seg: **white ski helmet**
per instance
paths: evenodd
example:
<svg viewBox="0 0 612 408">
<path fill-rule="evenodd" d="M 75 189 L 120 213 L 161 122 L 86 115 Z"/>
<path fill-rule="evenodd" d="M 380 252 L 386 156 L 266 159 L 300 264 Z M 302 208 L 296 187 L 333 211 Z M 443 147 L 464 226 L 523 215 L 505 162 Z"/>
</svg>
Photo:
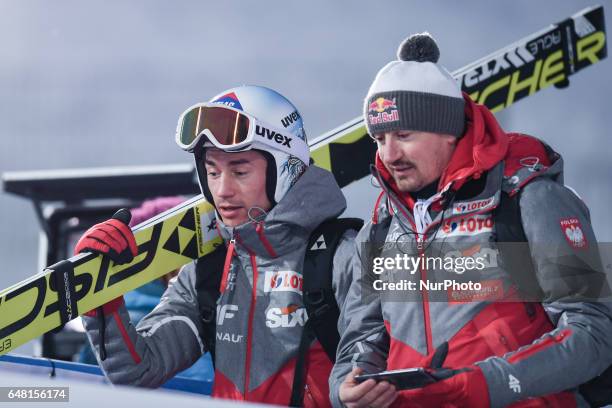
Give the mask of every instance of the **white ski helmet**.
<svg viewBox="0 0 612 408">
<path fill-rule="evenodd" d="M 310 156 L 302 118 L 296 107 L 286 98 L 274 90 L 260 86 L 245 85 L 227 90 L 212 98 L 209 102 L 193 105 L 180 116 L 176 136 L 177 144 L 183 149 L 194 153 L 196 168 L 201 189 L 208 201 L 214 205 L 211 193 L 208 187 L 203 157 L 206 148 L 215 147 L 228 152 L 239 152 L 253 149 L 261 152 L 267 161 L 266 193 L 273 206 L 280 201 L 303 173 L 310 162 Z"/>
</svg>

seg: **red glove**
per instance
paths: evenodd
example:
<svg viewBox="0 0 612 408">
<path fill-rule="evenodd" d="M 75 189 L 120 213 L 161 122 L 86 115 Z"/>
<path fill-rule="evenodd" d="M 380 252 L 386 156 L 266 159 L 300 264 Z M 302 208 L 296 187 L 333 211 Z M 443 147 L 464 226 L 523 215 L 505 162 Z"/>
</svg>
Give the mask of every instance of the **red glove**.
<svg viewBox="0 0 612 408">
<path fill-rule="evenodd" d="M 97 317 L 101 308 L 104 316 L 109 315 L 115 312 L 120 307 L 125 304 L 123 296 L 120 296 L 107 303 L 100 307 L 96 308 L 84 313 L 84 315 L 90 317 Z"/>
<path fill-rule="evenodd" d="M 131 215 L 128 209 L 121 209 L 115 213 L 111 219 L 95 225 L 86 231 L 81 237 L 77 243 L 74 252 L 76 254 L 84 252 L 92 252 L 106 255 L 116 264 L 123 264 L 131 262 L 137 254 L 138 250 L 135 238 L 129 226 Z"/>
<path fill-rule="evenodd" d="M 460 370 L 450 370 L 446 369 L 438 370 L 432 370 L 431 374 L 438 378 L 440 374 L 445 379 L 418 389 L 401 392 L 401 400 L 423 407 L 449 407 L 489 408 L 490 404 L 487 385 L 483 374 L 480 368 L 476 366 L 471 366 Z"/>
<path fill-rule="evenodd" d="M 449 369 L 441 368 L 448 352 L 448 343 L 446 342 L 435 350 L 429 372 L 440 381 L 421 388 L 402 392 L 399 400 L 414 406 L 453 408 L 457 407 L 482 408 L 490 408 L 490 400 L 486 380 L 480 368 L 475 365 L 460 369 Z"/>
</svg>

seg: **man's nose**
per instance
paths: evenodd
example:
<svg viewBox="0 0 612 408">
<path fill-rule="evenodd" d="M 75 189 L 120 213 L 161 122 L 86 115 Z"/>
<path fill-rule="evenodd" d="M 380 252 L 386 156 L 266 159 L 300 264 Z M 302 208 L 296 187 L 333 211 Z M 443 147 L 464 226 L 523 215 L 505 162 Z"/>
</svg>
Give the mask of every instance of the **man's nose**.
<svg viewBox="0 0 612 408">
<path fill-rule="evenodd" d="M 225 174 L 222 174 L 217 185 L 216 194 L 221 198 L 228 198 L 234 196 L 235 190 L 234 181 L 232 177 Z"/>
<path fill-rule="evenodd" d="M 402 155 L 401 151 L 399 148 L 396 137 L 390 133 L 384 133 L 384 143 L 380 146 L 382 150 L 382 158 L 385 163 L 392 163 L 400 159 Z"/>
</svg>

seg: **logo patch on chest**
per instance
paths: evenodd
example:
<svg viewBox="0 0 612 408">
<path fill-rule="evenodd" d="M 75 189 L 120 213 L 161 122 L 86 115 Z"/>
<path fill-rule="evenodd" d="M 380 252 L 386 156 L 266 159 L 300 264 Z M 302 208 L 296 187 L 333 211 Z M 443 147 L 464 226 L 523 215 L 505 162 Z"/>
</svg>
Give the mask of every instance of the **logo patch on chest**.
<svg viewBox="0 0 612 408">
<path fill-rule="evenodd" d="M 270 328 L 276 328 L 280 327 L 287 328 L 299 326 L 303 327 L 308 319 L 307 313 L 305 308 L 295 304 L 291 304 L 286 307 L 280 308 L 277 307 L 269 308 L 266 313 L 266 326 Z"/>
<path fill-rule="evenodd" d="M 494 197 L 490 197 L 486 199 L 472 201 L 462 202 L 457 202 L 453 204 L 453 208 L 452 213 L 454 215 L 459 215 L 471 212 L 488 208 L 492 206 L 494 202 Z"/>
<path fill-rule="evenodd" d="M 473 235 L 493 231 L 494 223 L 493 215 L 489 214 L 477 214 L 479 215 L 467 216 L 445 221 L 441 228 L 438 231 L 436 237 L 441 238 L 460 236 Z"/>
<path fill-rule="evenodd" d="M 303 279 L 302 274 L 294 271 L 266 271 L 265 275 L 264 288 L 264 293 L 277 292 L 293 292 L 302 295 Z"/>
</svg>

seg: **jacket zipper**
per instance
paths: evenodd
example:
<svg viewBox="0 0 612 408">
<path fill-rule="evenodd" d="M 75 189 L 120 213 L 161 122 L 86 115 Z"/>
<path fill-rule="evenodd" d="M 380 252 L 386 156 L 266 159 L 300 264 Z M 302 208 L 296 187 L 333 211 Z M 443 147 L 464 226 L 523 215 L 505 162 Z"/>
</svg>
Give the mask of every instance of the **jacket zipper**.
<svg viewBox="0 0 612 408">
<path fill-rule="evenodd" d="M 307 383 L 306 383 L 304 387 L 304 399 L 308 398 L 310 400 L 310 404 L 308 404 L 308 406 L 317 406 L 317 404 L 313 396 Z M 303 406 L 306 406 L 307 404 L 304 402 Z"/>
<path fill-rule="evenodd" d="M 235 239 L 232 238 L 229 243 L 223 269 L 221 282 L 219 290 L 222 295 L 225 291 L 227 284 L 228 277 L 231 264 L 235 251 Z"/>
<path fill-rule="evenodd" d="M 433 343 L 431 327 L 429 304 L 427 290 L 422 289 L 421 292 L 423 299 L 424 322 L 426 335 L 427 353 L 429 354 L 433 352 Z M 441 221 L 435 221 L 426 227 L 422 234 L 417 234 L 417 247 L 420 257 L 424 257 L 425 253 L 423 245 L 426 238 L 426 235 L 430 228 L 441 223 Z M 469 216 L 478 215 L 487 212 L 493 211 L 497 206 L 469 214 Z M 422 261 L 421 266 L 421 280 L 427 280 L 427 272 Z M 467 215 L 460 215 L 455 217 L 451 217 L 445 221 L 449 222 L 449 221 L 466 216 Z"/>
<path fill-rule="evenodd" d="M 428 299 L 428 293 L 425 289 L 420 289 L 421 295 L 423 300 L 424 326 L 426 338 L 427 354 L 431 353 L 433 349 L 432 335 L 431 331 L 430 314 Z M 424 256 L 424 245 L 427 231 L 431 225 L 430 224 L 421 234 L 417 233 L 416 235 L 417 239 L 417 252 L 420 258 Z M 398 209 L 402 212 L 415 232 L 417 230 L 416 225 L 410 218 L 406 212 L 402 210 L 402 205 L 397 205 Z M 427 274 L 424 266 L 424 262 L 420 263 L 421 280 L 426 280 Z M 391 201 L 395 201 L 390 195 L 389 197 Z"/>
<path fill-rule="evenodd" d="M 433 345 L 431 327 L 428 294 L 427 290 L 421 290 L 421 294 L 423 299 L 424 325 L 426 337 L 427 353 L 430 354 L 433 350 Z M 422 234 L 416 234 L 417 238 L 417 249 L 420 257 L 424 256 L 424 251 L 423 244 L 426 238 L 426 235 L 430 228 L 440 223 L 442 220 L 431 223 L 425 228 Z M 403 204 L 399 203 L 387 190 L 387 196 L 390 201 L 396 202 L 397 207 L 411 224 L 413 229 L 416 230 L 416 224 L 410 220 L 410 216 L 403 210 Z M 471 215 L 476 215 L 492 211 L 498 206 L 494 206 L 494 207 L 468 214 Z M 421 280 L 426 280 L 427 274 L 423 263 L 421 263 Z M 465 216 L 465 214 L 454 217 L 451 217 L 444 221 L 448 221 Z M 381 187 L 385 191 L 384 183 L 380 182 L 380 177 L 377 173 Z"/>
<path fill-rule="evenodd" d="M 250 258 L 253 274 L 253 278 L 251 300 L 251 305 L 249 310 L 249 314 L 247 338 L 247 345 L 245 367 L 244 399 L 249 400 L 248 396 L 249 390 L 251 361 L 252 347 L 252 341 L 253 319 L 255 310 L 257 293 L 258 272 L 256 262 L 255 255 L 251 252 Z"/>
<path fill-rule="evenodd" d="M 426 337 L 427 355 L 433 351 L 433 345 L 431 327 L 430 317 L 429 302 L 428 291 L 425 289 L 421 289 L 421 293 L 423 301 L 424 325 Z M 419 256 L 421 259 L 421 280 L 426 282 L 427 278 L 427 272 L 425 266 L 425 262 L 423 262 L 425 254 L 424 246 L 423 245 L 426 238 L 425 232 L 422 234 L 417 234 L 417 247 Z"/>
</svg>

